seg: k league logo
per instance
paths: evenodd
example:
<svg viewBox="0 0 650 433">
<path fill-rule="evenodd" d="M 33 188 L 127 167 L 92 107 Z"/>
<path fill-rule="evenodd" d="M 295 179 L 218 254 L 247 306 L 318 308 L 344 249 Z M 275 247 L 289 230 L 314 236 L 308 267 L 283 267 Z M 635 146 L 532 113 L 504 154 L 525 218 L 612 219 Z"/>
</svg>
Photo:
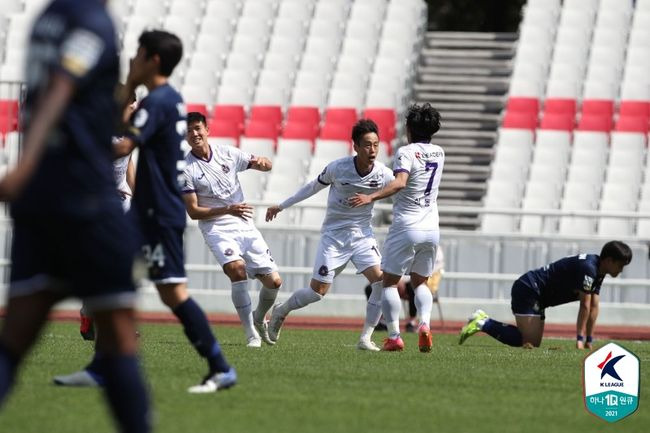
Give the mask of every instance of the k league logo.
<svg viewBox="0 0 650 433">
<path fill-rule="evenodd" d="M 609 343 L 585 358 L 583 370 L 584 400 L 586 409 L 594 415 L 609 422 L 615 422 L 635 412 L 638 407 L 640 371 L 639 359 L 633 353 L 614 343 Z"/>
</svg>

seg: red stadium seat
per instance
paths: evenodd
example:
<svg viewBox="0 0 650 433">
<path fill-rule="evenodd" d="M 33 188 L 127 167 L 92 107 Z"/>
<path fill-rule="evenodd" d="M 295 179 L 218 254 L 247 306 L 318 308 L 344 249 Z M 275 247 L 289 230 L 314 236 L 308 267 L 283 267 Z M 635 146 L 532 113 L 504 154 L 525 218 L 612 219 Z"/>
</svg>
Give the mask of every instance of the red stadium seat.
<svg viewBox="0 0 650 433">
<path fill-rule="evenodd" d="M 591 115 L 603 115 L 607 116 L 612 117 L 614 112 L 614 102 L 610 100 L 598 100 L 595 99 L 591 100 L 583 100 L 582 105 L 581 111 L 583 116 L 588 114 Z"/>
<path fill-rule="evenodd" d="M 254 106 L 251 108 L 249 117 L 250 121 L 263 121 L 273 123 L 280 126 L 282 122 L 282 110 L 280 106 L 262 105 Z"/>
<path fill-rule="evenodd" d="M 223 137 L 234 138 L 237 142 L 241 134 L 240 127 L 236 121 L 228 120 L 223 120 L 216 118 L 212 118 L 209 123 L 209 136 L 214 137 Z"/>
<path fill-rule="evenodd" d="M 314 141 L 318 135 L 318 124 L 316 123 L 295 121 L 289 120 L 285 125 L 282 132 L 281 137 L 291 139 L 301 139 Z"/>
<path fill-rule="evenodd" d="M 561 114 L 568 114 L 575 115 L 576 109 L 576 100 L 572 99 L 556 98 L 547 98 L 544 103 L 544 114 L 548 113 Z"/>
<path fill-rule="evenodd" d="M 537 113 L 523 113 L 511 112 L 507 111 L 504 117 L 502 126 L 506 128 L 521 129 L 527 129 L 534 130 L 537 126 Z"/>
<path fill-rule="evenodd" d="M 224 121 L 236 122 L 239 128 L 240 134 L 243 130 L 244 126 L 245 114 L 244 107 L 240 105 L 218 105 L 214 107 L 213 112 L 212 118 Z"/>
<path fill-rule="evenodd" d="M 18 101 L 14 100 L 0 100 L 0 134 L 4 135 L 8 132 L 10 132 L 18 130 L 19 110 L 19 105 Z"/>
<path fill-rule="evenodd" d="M 317 107 L 295 106 L 289 108 L 287 114 L 287 122 L 291 122 L 306 123 L 318 126 L 320 123 L 320 113 Z"/>
<path fill-rule="evenodd" d="M 574 114 L 572 113 L 561 114 L 557 113 L 548 113 L 544 115 L 540 124 L 540 129 L 549 130 L 554 130 L 571 131 L 575 128 Z"/>
<path fill-rule="evenodd" d="M 642 101 L 621 101 L 619 109 L 619 114 L 622 116 L 642 116 L 647 118 L 650 117 L 650 102 Z"/>
<path fill-rule="evenodd" d="M 358 118 L 357 112 L 355 108 L 327 108 L 325 112 L 325 123 L 335 123 L 349 125 L 350 128 L 357 122 Z"/>
<path fill-rule="evenodd" d="M 510 97 L 507 102 L 507 112 L 530 113 L 534 113 L 536 116 L 539 111 L 539 101 L 537 98 L 519 97 Z"/>
<path fill-rule="evenodd" d="M 202 114 L 207 117 L 208 117 L 208 111 L 206 105 L 204 104 L 186 103 L 186 108 L 188 113 L 193 112 L 198 112 Z"/>
<path fill-rule="evenodd" d="M 643 116 L 625 116 L 621 115 L 618 120 L 614 129 L 619 132 L 640 132 L 646 134 L 649 132 L 649 127 L 648 118 Z"/>
<path fill-rule="evenodd" d="M 344 123 L 326 122 L 322 128 L 319 135 L 320 139 L 328 140 L 332 140 L 351 141 L 351 125 Z"/>
<path fill-rule="evenodd" d="M 611 114 L 600 115 L 596 114 L 583 114 L 579 123 L 577 129 L 581 131 L 587 131 L 610 132 L 613 127 L 613 122 Z"/>
<path fill-rule="evenodd" d="M 258 120 L 252 120 L 248 122 L 245 128 L 244 135 L 245 137 L 254 138 L 267 138 L 275 140 L 277 139 L 279 134 L 278 125 L 275 123 L 266 121 Z"/>
<path fill-rule="evenodd" d="M 378 125 L 379 131 L 379 136 L 380 140 L 389 143 L 395 138 L 395 132 L 396 114 L 394 109 L 379 109 L 367 108 L 363 114 L 363 117 L 374 121 Z"/>
</svg>

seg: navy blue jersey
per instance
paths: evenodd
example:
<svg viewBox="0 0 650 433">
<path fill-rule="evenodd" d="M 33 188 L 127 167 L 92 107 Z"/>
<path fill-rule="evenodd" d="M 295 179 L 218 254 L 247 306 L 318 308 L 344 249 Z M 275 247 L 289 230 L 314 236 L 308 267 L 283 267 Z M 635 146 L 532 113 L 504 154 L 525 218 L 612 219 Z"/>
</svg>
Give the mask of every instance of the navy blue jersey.
<svg viewBox="0 0 650 433">
<path fill-rule="evenodd" d="M 599 256 L 594 254 L 582 254 L 564 258 L 538 269 L 530 270 L 519 279 L 539 293 L 541 301 L 541 308 L 565 304 L 579 299 L 579 292 L 594 294 L 599 294 L 604 276 L 598 276 Z"/>
<path fill-rule="evenodd" d="M 180 184 L 185 163 L 181 145 L 186 133 L 186 110 L 181 95 L 169 85 L 165 84 L 154 89 L 142 101 L 131 119 L 131 126 L 127 135 L 139 145 L 139 151 L 134 196 L 132 205 L 144 225 L 152 222 L 165 227 L 185 227 L 186 219 L 185 206 L 181 195 Z"/>
<path fill-rule="evenodd" d="M 34 175 L 28 182 L 24 191 L 12 205 L 12 215 L 17 218 L 57 216 L 87 219 L 103 214 L 108 208 L 119 204 L 112 172 L 112 151 L 111 137 L 117 121 L 117 107 L 114 94 L 119 75 L 119 63 L 113 24 L 101 0 L 56 0 L 49 5 L 35 22 L 30 39 L 26 69 L 26 101 L 23 108 L 23 125 L 28 129 L 38 100 L 48 87 L 54 74 L 63 74 L 75 81 L 76 91 L 61 118 L 48 135 L 44 155 Z"/>
</svg>

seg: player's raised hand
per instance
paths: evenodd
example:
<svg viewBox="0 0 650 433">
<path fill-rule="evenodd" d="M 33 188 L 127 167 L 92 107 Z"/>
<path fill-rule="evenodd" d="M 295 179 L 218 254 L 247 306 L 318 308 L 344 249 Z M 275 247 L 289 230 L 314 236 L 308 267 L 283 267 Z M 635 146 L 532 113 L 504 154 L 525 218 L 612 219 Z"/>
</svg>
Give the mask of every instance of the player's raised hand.
<svg viewBox="0 0 650 433">
<path fill-rule="evenodd" d="M 266 212 L 266 215 L 265 220 L 268 222 L 272 221 L 282 209 L 278 205 L 274 205 L 274 206 L 269 207 Z"/>
<path fill-rule="evenodd" d="M 367 205 L 373 202 L 369 195 L 362 194 L 356 193 L 355 195 L 347 199 L 349 205 L 354 208 L 366 205 Z"/>
<path fill-rule="evenodd" d="M 237 216 L 245 220 L 250 219 L 253 214 L 253 207 L 245 203 L 239 203 L 241 204 L 228 205 L 228 213 L 232 215 Z"/>
</svg>

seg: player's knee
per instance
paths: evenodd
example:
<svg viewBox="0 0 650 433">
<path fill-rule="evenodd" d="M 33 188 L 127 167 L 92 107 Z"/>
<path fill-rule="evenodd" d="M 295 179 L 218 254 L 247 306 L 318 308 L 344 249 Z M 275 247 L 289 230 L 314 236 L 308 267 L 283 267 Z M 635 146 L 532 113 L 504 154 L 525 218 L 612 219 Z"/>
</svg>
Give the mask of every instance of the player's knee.
<svg viewBox="0 0 650 433">
<path fill-rule="evenodd" d="M 245 265 L 241 262 L 234 262 L 228 264 L 224 267 L 224 271 L 228 277 L 232 282 L 242 281 L 247 279 L 246 270 Z"/>
<path fill-rule="evenodd" d="M 271 284 L 271 288 L 275 289 L 279 289 L 282 285 L 282 280 L 280 276 L 278 275 L 273 275 L 272 277 Z"/>
<path fill-rule="evenodd" d="M 330 286 L 330 284 L 329 283 L 325 283 L 314 280 L 312 280 L 312 282 L 310 286 L 312 290 L 321 295 L 322 296 L 324 296 L 327 292 Z"/>
</svg>

